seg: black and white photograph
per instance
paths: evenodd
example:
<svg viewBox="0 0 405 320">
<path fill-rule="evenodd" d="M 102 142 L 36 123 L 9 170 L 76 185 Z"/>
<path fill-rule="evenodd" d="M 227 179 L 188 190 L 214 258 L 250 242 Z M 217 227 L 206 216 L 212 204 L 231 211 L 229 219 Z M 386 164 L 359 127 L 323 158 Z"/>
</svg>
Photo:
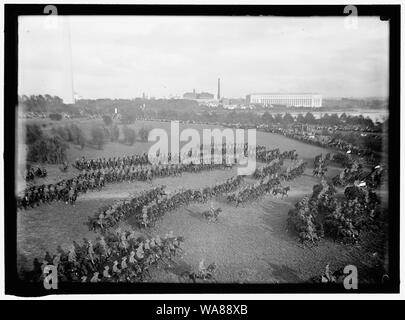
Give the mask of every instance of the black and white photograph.
<svg viewBox="0 0 405 320">
<path fill-rule="evenodd" d="M 157 293 L 159 286 L 165 293 L 276 292 L 398 292 L 399 284 L 399 66 L 399 6 L 390 6 L 244 6 L 166 6 L 96 6 L 35 4 L 5 6 L 6 39 L 5 52 L 5 192 L 6 261 L 16 276 L 8 290 L 16 295 L 78 293 L 89 288 L 95 292 Z"/>
</svg>

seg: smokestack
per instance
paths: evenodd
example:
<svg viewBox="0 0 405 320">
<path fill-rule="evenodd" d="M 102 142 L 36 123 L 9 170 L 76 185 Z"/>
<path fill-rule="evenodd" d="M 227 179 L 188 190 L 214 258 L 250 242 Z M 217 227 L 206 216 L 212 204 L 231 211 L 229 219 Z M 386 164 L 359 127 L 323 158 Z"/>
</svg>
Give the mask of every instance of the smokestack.
<svg viewBox="0 0 405 320">
<path fill-rule="evenodd" d="M 219 101 L 221 97 L 220 94 L 220 78 L 218 78 L 218 87 L 217 98 Z"/>
</svg>

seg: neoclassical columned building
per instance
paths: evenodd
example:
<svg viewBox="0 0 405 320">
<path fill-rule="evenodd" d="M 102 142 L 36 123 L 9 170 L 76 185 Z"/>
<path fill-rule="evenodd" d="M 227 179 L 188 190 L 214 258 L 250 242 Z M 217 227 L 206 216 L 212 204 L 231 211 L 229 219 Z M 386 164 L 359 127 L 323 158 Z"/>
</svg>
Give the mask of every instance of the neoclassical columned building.
<svg viewBox="0 0 405 320">
<path fill-rule="evenodd" d="M 315 108 L 322 107 L 322 96 L 318 94 L 307 93 L 299 94 L 288 94 L 266 93 L 255 93 L 247 95 L 246 100 L 248 104 L 261 104 L 265 106 L 278 105 L 284 105 L 288 107 L 311 107 Z"/>
</svg>

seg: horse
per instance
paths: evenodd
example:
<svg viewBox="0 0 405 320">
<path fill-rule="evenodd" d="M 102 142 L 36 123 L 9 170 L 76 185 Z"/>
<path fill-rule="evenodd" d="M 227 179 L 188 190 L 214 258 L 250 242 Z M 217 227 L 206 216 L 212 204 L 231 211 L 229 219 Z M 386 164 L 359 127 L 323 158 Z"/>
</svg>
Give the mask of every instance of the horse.
<svg viewBox="0 0 405 320">
<path fill-rule="evenodd" d="M 204 218 L 211 222 L 216 222 L 218 219 L 219 213 L 222 212 L 222 209 L 220 208 L 216 209 L 211 209 L 203 212 L 202 214 Z"/>
<path fill-rule="evenodd" d="M 280 193 L 283 200 L 284 196 L 287 196 L 288 198 L 288 191 L 290 191 L 290 186 L 286 186 L 288 187 L 281 187 L 273 188 L 272 193 L 272 195 L 276 196 Z"/>
</svg>

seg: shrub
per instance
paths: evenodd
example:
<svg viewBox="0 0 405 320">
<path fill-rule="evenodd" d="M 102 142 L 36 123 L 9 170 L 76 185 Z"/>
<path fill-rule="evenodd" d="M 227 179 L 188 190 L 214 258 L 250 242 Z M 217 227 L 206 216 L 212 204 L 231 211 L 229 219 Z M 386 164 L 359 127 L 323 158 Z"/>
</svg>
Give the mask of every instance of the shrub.
<svg viewBox="0 0 405 320">
<path fill-rule="evenodd" d="M 283 122 L 287 124 L 291 124 L 294 123 L 294 119 L 290 113 L 286 113 L 283 118 Z"/>
<path fill-rule="evenodd" d="M 108 126 L 112 124 L 112 119 L 111 117 L 107 115 L 103 115 L 102 117 L 105 124 Z"/>
<path fill-rule="evenodd" d="M 312 113 L 309 112 L 305 115 L 304 120 L 305 118 L 305 123 L 310 124 L 314 124 L 316 123 L 316 119 Z"/>
<path fill-rule="evenodd" d="M 91 127 L 91 135 L 93 143 L 97 145 L 99 149 L 102 149 L 104 143 L 105 135 L 104 129 L 102 127 L 95 125 Z"/>
<path fill-rule="evenodd" d="M 83 149 L 85 145 L 86 140 L 84 134 L 82 130 L 78 125 L 74 124 L 73 123 L 70 127 L 70 133 L 72 140 L 73 143 L 79 145 Z"/>
<path fill-rule="evenodd" d="M 124 126 L 123 130 L 124 138 L 124 142 L 129 144 L 132 145 L 133 145 L 136 139 L 136 131 L 133 129 L 126 126 Z"/>
<path fill-rule="evenodd" d="M 60 121 L 62 119 L 62 115 L 59 113 L 51 113 L 50 115 L 49 113 L 49 118 L 52 120 L 56 121 Z"/>
<path fill-rule="evenodd" d="M 69 128 L 65 126 L 60 126 L 55 129 L 51 131 L 53 132 L 59 136 L 62 140 L 67 141 L 71 141 L 71 136 Z"/>
<path fill-rule="evenodd" d="M 139 131 L 139 136 L 141 140 L 141 141 L 145 142 L 149 141 L 148 140 L 149 133 L 151 129 L 149 128 L 142 127 Z"/>
<path fill-rule="evenodd" d="M 51 138 L 47 137 L 44 137 L 38 140 L 34 143 L 28 145 L 27 160 L 33 162 L 43 162 L 51 164 L 58 164 L 63 163 L 66 159 L 66 151 L 69 147 L 60 137 L 56 136 Z"/>
<path fill-rule="evenodd" d="M 110 138 L 112 142 L 114 142 L 118 140 L 119 138 L 119 129 L 117 125 L 113 125 L 110 132 Z"/>
<path fill-rule="evenodd" d="M 42 138 L 43 134 L 42 130 L 39 125 L 35 124 L 29 124 L 27 125 L 26 126 L 26 142 L 27 144 L 31 144 L 34 143 Z"/>
</svg>

